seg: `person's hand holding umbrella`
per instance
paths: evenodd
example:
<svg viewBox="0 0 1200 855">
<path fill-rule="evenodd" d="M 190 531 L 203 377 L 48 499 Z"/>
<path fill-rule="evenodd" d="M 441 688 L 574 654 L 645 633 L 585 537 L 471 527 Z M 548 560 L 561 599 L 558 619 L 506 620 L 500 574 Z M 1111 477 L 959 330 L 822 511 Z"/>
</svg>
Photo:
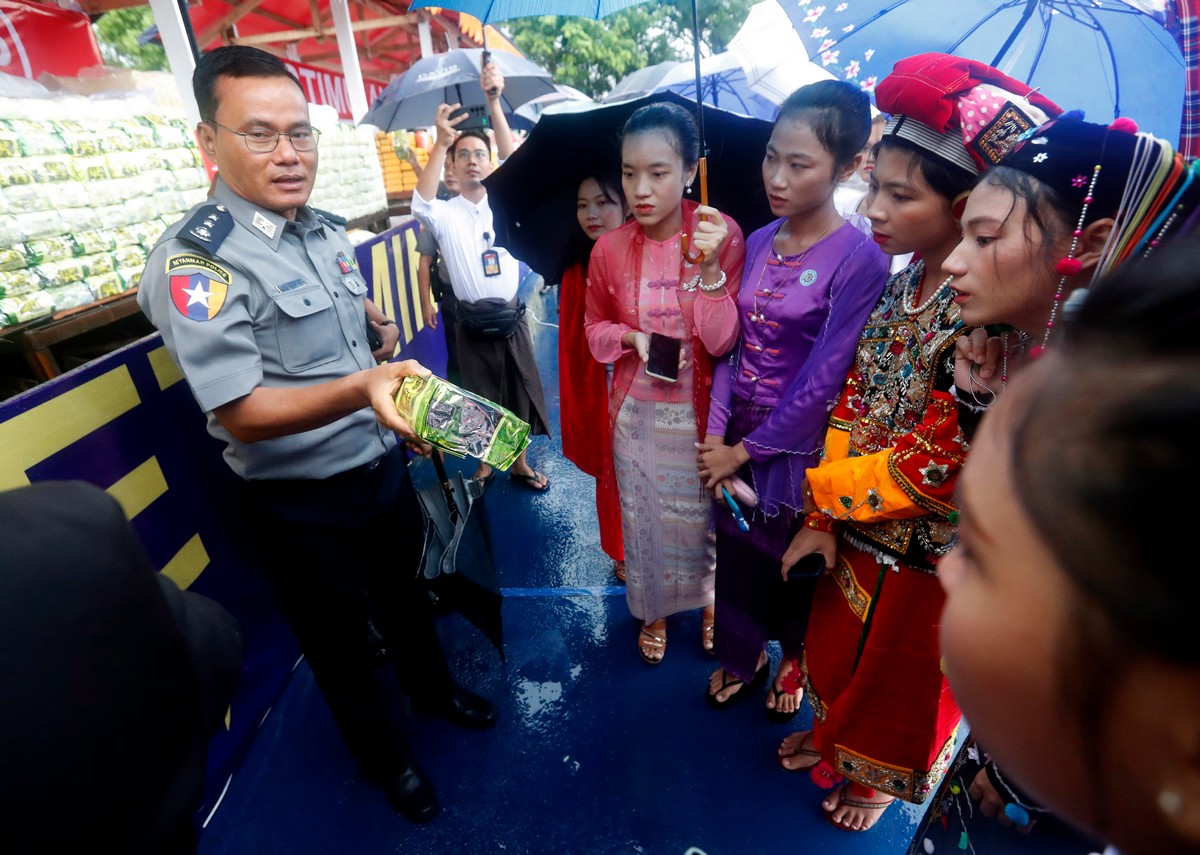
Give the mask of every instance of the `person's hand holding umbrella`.
<svg viewBox="0 0 1200 855">
<path fill-rule="evenodd" d="M 488 56 L 484 61 L 481 68 L 480 84 L 486 96 L 488 111 L 495 137 L 498 158 L 502 161 L 506 160 L 514 150 L 511 130 L 504 112 L 501 98 L 504 90 L 504 78 L 497 65 Z"/>
<path fill-rule="evenodd" d="M 698 264 L 700 271 L 699 277 L 692 282 L 713 297 L 718 298 L 725 295 L 725 278 L 719 266 L 719 252 L 728 238 L 728 227 L 717 208 L 702 204 L 696 209 L 701 218 L 690 238 L 691 248 L 701 256 Z"/>
</svg>

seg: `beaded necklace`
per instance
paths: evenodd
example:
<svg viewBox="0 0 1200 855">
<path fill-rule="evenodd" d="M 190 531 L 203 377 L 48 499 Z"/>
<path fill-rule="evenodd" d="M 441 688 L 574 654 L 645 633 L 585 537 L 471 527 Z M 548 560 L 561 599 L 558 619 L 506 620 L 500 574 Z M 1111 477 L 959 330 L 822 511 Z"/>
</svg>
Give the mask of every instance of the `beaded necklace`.
<svg viewBox="0 0 1200 855">
<path fill-rule="evenodd" d="M 805 255 L 824 239 L 831 232 L 839 220 L 835 219 L 816 240 L 800 251 L 794 261 L 785 261 L 783 256 L 775 249 L 773 240 L 771 251 L 773 258 L 780 264 L 790 270 L 800 271 Z M 749 318 L 756 323 L 763 323 L 766 315 L 759 309 L 760 285 L 770 261 L 766 261 L 760 269 L 760 274 L 753 293 L 753 310 Z M 770 300 L 774 298 L 791 279 L 790 271 L 774 287 L 771 291 L 766 293 L 767 301 L 763 308 L 770 305 Z"/>
<path fill-rule="evenodd" d="M 919 292 L 919 284 L 914 288 L 905 288 L 900 309 L 909 317 L 919 315 L 929 308 L 949 287 L 955 277 L 952 275 L 947 277 L 935 291 L 920 305 L 910 308 L 911 304 L 915 302 L 916 297 Z M 924 274 L 920 281 L 924 282 Z"/>
</svg>

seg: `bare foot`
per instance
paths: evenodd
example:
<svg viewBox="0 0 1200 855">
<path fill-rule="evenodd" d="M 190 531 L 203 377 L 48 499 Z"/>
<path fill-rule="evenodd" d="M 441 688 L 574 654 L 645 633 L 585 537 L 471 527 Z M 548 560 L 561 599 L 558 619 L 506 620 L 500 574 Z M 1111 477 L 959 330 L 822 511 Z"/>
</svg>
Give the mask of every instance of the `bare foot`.
<svg viewBox="0 0 1200 855">
<path fill-rule="evenodd" d="M 766 700 L 766 708 L 775 712 L 780 716 L 791 716 L 797 713 L 802 702 L 802 689 L 798 684 L 798 660 L 784 657 L 776 674 L 772 689 Z M 788 691 L 787 684 L 795 682 L 798 687 L 792 691 Z"/>
<path fill-rule="evenodd" d="M 715 606 L 708 606 L 703 610 L 702 619 L 702 646 L 704 651 L 710 654 L 714 652 L 715 614 Z"/>
<path fill-rule="evenodd" d="M 626 566 L 624 561 L 614 561 L 614 574 L 617 580 L 622 583 L 626 583 Z"/>
<path fill-rule="evenodd" d="M 746 684 L 722 667 L 711 673 L 708 689 L 708 694 L 711 701 L 719 705 L 727 702 L 742 689 Z M 760 655 L 756 670 L 756 674 L 766 667 L 768 660 L 767 654 L 764 650 Z"/>
<path fill-rule="evenodd" d="M 828 820 L 837 827 L 853 831 L 866 831 L 875 825 L 881 817 L 884 811 L 895 799 L 891 796 L 852 782 L 848 782 L 835 790 L 821 803 Z"/>
<path fill-rule="evenodd" d="M 659 664 L 665 655 L 667 635 L 666 630 L 666 619 L 662 618 L 652 623 L 643 625 L 639 635 L 638 642 L 639 653 L 648 664 Z"/>
<path fill-rule="evenodd" d="M 779 762 L 782 768 L 789 771 L 806 771 L 816 766 L 821 761 L 821 753 L 816 748 L 811 730 L 791 733 L 782 741 L 777 751 Z"/>
</svg>

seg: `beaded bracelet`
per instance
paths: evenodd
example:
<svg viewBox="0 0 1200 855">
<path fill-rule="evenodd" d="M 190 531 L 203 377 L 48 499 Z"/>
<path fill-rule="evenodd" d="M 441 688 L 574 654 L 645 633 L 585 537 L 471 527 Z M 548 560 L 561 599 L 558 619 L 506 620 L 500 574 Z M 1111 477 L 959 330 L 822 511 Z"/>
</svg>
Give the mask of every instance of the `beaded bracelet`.
<svg viewBox="0 0 1200 855">
<path fill-rule="evenodd" d="M 691 279 L 680 283 L 680 289 L 689 292 L 693 292 L 698 288 L 703 291 L 710 292 L 718 290 L 726 284 L 727 278 L 725 272 L 721 270 L 719 279 L 713 285 L 704 285 L 702 279 L 702 274 L 698 274 Z"/>
<path fill-rule="evenodd" d="M 711 285 L 705 285 L 702 280 L 699 273 L 696 278 L 696 283 L 701 291 L 710 292 L 718 290 L 725 286 L 727 279 L 725 271 L 721 271 L 719 279 Z"/>
</svg>

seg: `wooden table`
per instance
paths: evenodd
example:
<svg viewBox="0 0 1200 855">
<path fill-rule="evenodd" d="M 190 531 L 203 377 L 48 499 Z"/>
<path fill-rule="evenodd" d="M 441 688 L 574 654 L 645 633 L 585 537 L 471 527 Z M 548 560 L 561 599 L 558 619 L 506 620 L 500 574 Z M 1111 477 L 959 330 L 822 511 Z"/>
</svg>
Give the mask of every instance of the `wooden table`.
<svg viewBox="0 0 1200 855">
<path fill-rule="evenodd" d="M 53 315 L 49 321 L 41 320 L 0 330 L 0 336 L 14 343 L 21 350 L 37 381 L 43 382 L 59 375 L 62 371 L 50 347 L 138 313 L 140 309 L 136 301 L 136 288 L 105 300 Z"/>
</svg>

